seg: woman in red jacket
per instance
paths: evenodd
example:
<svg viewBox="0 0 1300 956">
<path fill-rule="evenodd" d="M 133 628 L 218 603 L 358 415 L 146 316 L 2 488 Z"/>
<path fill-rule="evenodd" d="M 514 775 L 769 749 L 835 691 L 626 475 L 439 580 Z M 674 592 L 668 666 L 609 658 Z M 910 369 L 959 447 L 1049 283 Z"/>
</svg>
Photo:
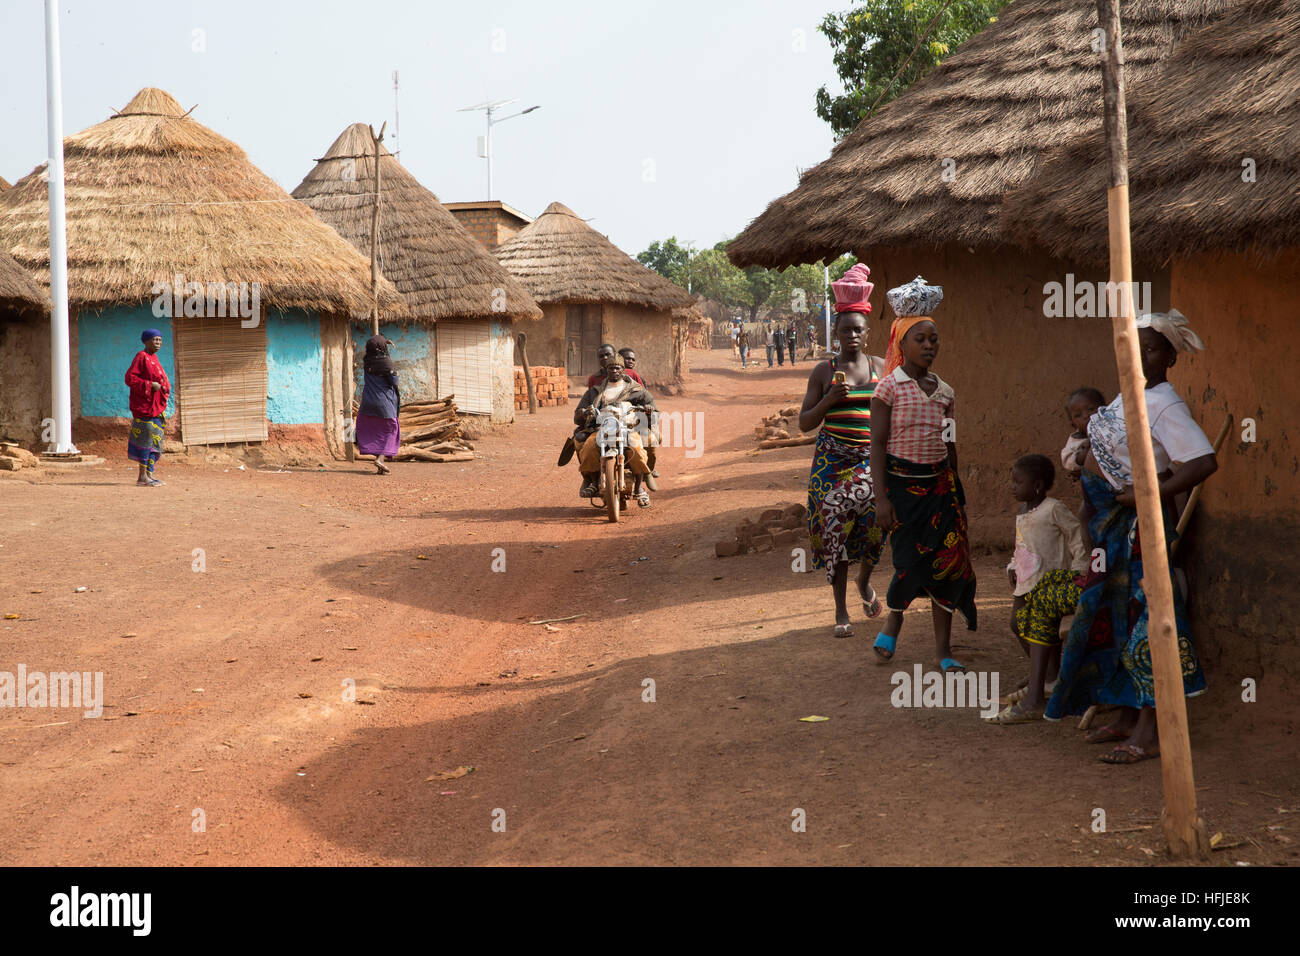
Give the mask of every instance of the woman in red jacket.
<svg viewBox="0 0 1300 956">
<path fill-rule="evenodd" d="M 163 343 L 161 331 L 150 328 L 141 334 L 144 350 L 138 352 L 126 374 L 125 381 L 130 390 L 129 404 L 133 416 L 128 442 L 128 457 L 139 463 L 138 486 L 157 486 L 163 483 L 154 477 L 155 464 L 162 452 L 166 410 L 170 393 L 170 381 L 156 356 Z"/>
</svg>

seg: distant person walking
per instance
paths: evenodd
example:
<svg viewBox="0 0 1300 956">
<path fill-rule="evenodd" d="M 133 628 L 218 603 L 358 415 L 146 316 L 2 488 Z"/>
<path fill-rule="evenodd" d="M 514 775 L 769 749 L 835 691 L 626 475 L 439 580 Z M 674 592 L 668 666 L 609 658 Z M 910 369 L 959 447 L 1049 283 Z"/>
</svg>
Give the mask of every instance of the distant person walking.
<svg viewBox="0 0 1300 956">
<path fill-rule="evenodd" d="M 747 328 L 740 327 L 737 336 L 737 340 L 738 348 L 742 364 L 742 368 L 747 368 L 747 358 L 749 353 L 750 343 L 750 334 Z"/>
<path fill-rule="evenodd" d="M 399 423 L 400 395 L 395 367 L 388 353 L 389 341 L 383 335 L 374 335 L 367 341 L 364 362 L 364 384 L 362 398 L 356 421 L 356 444 L 360 454 L 374 454 L 377 474 L 386 475 L 391 472 L 383 460 L 397 455 L 400 445 L 400 427 Z"/>
<path fill-rule="evenodd" d="M 775 325 L 773 332 L 773 343 L 775 348 L 778 365 L 783 367 L 785 363 L 785 353 L 786 335 L 784 327 L 779 323 Z"/>
<path fill-rule="evenodd" d="M 773 367 L 775 341 L 774 332 L 770 319 L 765 324 L 765 343 L 767 363 L 769 368 Z"/>
<path fill-rule="evenodd" d="M 141 337 L 144 348 L 137 353 L 125 375 L 125 383 L 130 388 L 129 401 L 132 419 L 128 440 L 128 458 L 139 463 L 137 486 L 157 486 L 164 483 L 154 477 L 155 465 L 162 453 L 166 412 L 171 388 L 169 380 L 157 356 L 163 342 L 161 330 L 149 329 L 142 332 Z"/>
<path fill-rule="evenodd" d="M 786 339 L 787 348 L 790 364 L 793 366 L 795 362 L 798 337 L 797 327 L 794 321 L 792 320 L 787 330 Z"/>
</svg>

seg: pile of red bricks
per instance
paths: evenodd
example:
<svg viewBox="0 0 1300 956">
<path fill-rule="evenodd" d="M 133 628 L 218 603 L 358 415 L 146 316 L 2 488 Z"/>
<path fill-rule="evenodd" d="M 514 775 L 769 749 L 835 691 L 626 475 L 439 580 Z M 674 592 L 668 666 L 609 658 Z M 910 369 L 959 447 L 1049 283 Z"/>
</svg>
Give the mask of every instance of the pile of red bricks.
<svg viewBox="0 0 1300 956">
<path fill-rule="evenodd" d="M 569 384 L 566 369 L 562 367 L 549 367 L 529 366 L 539 407 L 567 405 Z M 514 406 L 516 410 L 526 410 L 528 406 L 527 388 L 522 367 L 515 367 L 514 372 L 515 379 Z"/>
</svg>

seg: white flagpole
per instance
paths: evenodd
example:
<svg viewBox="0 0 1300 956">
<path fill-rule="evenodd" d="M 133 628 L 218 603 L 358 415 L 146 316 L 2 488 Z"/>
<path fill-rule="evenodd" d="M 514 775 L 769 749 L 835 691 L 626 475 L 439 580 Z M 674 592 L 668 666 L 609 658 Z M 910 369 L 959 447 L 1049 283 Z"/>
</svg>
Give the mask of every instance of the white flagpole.
<svg viewBox="0 0 1300 956">
<path fill-rule="evenodd" d="M 49 204 L 51 328 L 51 393 L 54 428 L 53 443 L 47 450 L 56 454 L 78 454 L 72 442 L 71 421 L 70 350 L 63 142 L 61 106 L 61 78 L 57 0 L 45 0 L 47 96 L 47 125 L 49 158 L 47 170 Z"/>
</svg>

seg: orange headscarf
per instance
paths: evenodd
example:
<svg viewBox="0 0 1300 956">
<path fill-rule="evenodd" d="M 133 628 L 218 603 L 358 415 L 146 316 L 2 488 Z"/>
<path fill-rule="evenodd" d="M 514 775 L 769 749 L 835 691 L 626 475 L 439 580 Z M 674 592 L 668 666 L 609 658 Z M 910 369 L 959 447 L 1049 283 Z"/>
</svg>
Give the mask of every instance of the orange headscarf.
<svg viewBox="0 0 1300 956">
<path fill-rule="evenodd" d="M 885 359 L 885 374 L 889 375 L 897 368 L 902 365 L 904 360 L 901 349 L 901 343 L 910 328 L 923 321 L 935 322 L 932 316 L 920 316 L 905 316 L 896 318 L 892 324 Z"/>
</svg>

